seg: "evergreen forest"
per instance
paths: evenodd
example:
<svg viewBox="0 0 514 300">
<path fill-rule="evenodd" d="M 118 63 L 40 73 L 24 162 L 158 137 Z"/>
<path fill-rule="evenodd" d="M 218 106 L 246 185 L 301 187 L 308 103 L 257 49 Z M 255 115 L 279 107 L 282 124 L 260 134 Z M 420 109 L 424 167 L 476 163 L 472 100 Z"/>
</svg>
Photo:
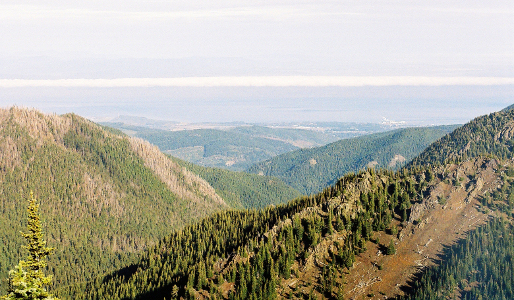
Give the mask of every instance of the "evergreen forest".
<svg viewBox="0 0 514 300">
<path fill-rule="evenodd" d="M 302 149 L 280 155 L 254 165 L 249 168 L 247 172 L 277 177 L 304 194 L 314 194 L 321 191 L 326 187 L 333 184 L 346 173 L 362 170 L 368 167 L 398 169 L 419 154 L 429 145 L 458 126 L 438 126 L 431 127 L 408 128 L 341 140 L 324 146 L 310 149 Z"/>
<path fill-rule="evenodd" d="M 265 160 L 280 154 L 288 152 L 307 146 L 319 146 L 338 140 L 336 136 L 310 130 L 279 128 L 272 128 L 261 126 L 232 126 L 225 130 L 217 129 L 201 129 L 172 131 L 160 129 L 126 125 L 122 123 L 103 123 L 104 125 L 119 129 L 136 137 L 142 138 L 159 147 L 161 151 L 176 157 L 201 166 L 222 168 L 234 171 L 243 171 L 254 163 Z"/>
<path fill-rule="evenodd" d="M 191 171 L 207 181 L 228 204 L 233 208 L 249 209 L 254 208 L 263 208 L 270 205 L 280 204 L 301 196 L 301 193 L 286 184 L 281 180 L 277 178 L 269 176 L 263 176 L 242 172 L 231 171 L 219 168 L 214 168 L 199 166 L 170 156 L 171 160 Z"/>
<path fill-rule="evenodd" d="M 205 180 L 160 152 L 157 148 L 142 140 L 129 137 L 118 131 L 103 128 L 74 114 L 60 116 L 43 114 L 34 110 L 14 108 L 0 111 L 0 226 L 4 229 L 0 234 L 0 295 L 7 288 L 7 273 L 18 261 L 22 255 L 23 238 L 17 234 L 23 229 L 25 217 L 25 200 L 31 190 L 41 202 L 41 210 L 48 242 L 55 247 L 55 253 L 49 257 L 49 265 L 54 278 L 53 285 L 63 287 L 78 282 L 86 281 L 106 272 L 118 269 L 137 259 L 143 250 L 153 245 L 173 231 L 218 211 L 229 208 L 249 208 L 282 203 L 300 194 L 276 180 L 248 175 L 248 185 L 255 183 L 253 193 L 262 193 L 260 198 L 249 197 L 247 190 L 233 188 L 235 175 L 221 172 L 214 177 L 220 182 L 215 189 Z"/>
<path fill-rule="evenodd" d="M 148 143 L 111 130 L 106 130 L 75 115 L 49 116 L 34 111 L 14 108 L 0 113 L 0 159 L 2 226 L 1 272 L 4 279 L 21 257 L 23 241 L 19 233 L 25 225 L 27 192 L 33 189 L 41 203 L 40 210 L 49 247 L 55 248 L 48 261 L 46 272 L 54 276 L 50 292 L 60 299 L 382 299 L 512 299 L 514 239 L 514 156 L 512 150 L 514 131 L 514 110 L 506 110 L 479 117 L 460 127 L 410 128 L 342 141 L 318 149 L 293 152 L 290 161 L 305 161 L 316 173 L 285 173 L 290 179 L 245 174 L 197 166 L 165 155 Z M 306 180 L 299 193 L 286 187 L 280 179 L 289 184 Z M 286 163 L 277 165 L 277 170 L 287 170 Z M 346 161 L 349 169 L 336 161 Z M 271 169 L 263 175 L 275 175 Z"/>
</svg>

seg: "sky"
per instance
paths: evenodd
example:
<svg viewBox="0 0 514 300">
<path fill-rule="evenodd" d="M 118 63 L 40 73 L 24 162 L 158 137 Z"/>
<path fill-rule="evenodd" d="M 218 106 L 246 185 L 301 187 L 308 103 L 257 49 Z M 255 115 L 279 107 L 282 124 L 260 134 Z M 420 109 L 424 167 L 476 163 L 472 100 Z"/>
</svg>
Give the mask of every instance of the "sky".
<svg viewBox="0 0 514 300">
<path fill-rule="evenodd" d="M 403 119 L 414 123 L 461 122 L 512 104 L 514 92 L 514 1 L 266 1 L 117 1 L 43 1 L 3 0 L 0 5 L 0 108 L 13 105 L 35 107 L 45 112 L 63 113 L 72 111 L 93 119 L 109 118 L 125 113 L 186 122 L 227 121 L 349 121 L 378 122 L 382 117 Z"/>
</svg>

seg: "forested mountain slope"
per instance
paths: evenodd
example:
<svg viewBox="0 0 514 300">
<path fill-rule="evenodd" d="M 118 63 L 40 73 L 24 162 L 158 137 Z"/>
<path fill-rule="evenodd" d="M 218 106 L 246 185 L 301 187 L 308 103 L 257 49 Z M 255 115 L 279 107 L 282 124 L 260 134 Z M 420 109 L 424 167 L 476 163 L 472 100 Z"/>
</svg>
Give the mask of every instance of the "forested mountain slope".
<svg viewBox="0 0 514 300">
<path fill-rule="evenodd" d="M 396 173 L 368 171 L 343 177 L 335 186 L 315 196 L 302 198 L 280 206 L 262 211 L 232 211 L 219 213 L 166 238 L 157 246 L 148 251 L 140 262 L 89 284 L 85 296 L 81 287 L 73 297 L 79 299 L 171 299 L 177 297 L 187 299 L 280 299 L 285 298 L 310 299 L 346 297 L 345 299 L 369 295 L 390 297 L 402 292 L 396 287 L 408 284 L 410 276 L 422 268 L 430 267 L 447 244 L 453 242 L 462 234 L 487 220 L 488 216 L 478 200 L 483 192 L 496 191 L 501 172 L 513 167 L 501 167 L 496 161 L 478 158 L 463 165 L 450 165 L 434 170 L 417 168 Z M 510 206 L 506 200 L 498 200 L 495 205 Z M 481 188 L 474 186 L 475 181 L 482 182 Z"/>
<path fill-rule="evenodd" d="M 408 128 L 342 140 L 317 148 L 298 150 L 280 155 L 263 162 L 257 163 L 249 168 L 248 172 L 258 174 L 277 177 L 304 194 L 311 194 L 319 192 L 325 187 L 332 184 L 339 178 L 348 172 L 361 170 L 367 167 L 397 169 L 420 153 L 431 143 L 451 131 L 458 126 L 439 126 L 435 127 Z"/>
<path fill-rule="evenodd" d="M 39 199 L 46 226 L 49 244 L 56 248 L 56 254 L 51 256 L 49 263 L 55 276 L 55 285 L 60 286 L 88 279 L 96 275 L 126 264 L 134 258 L 136 253 L 154 244 L 175 229 L 207 216 L 214 212 L 229 207 L 206 181 L 169 159 L 155 147 L 142 140 L 113 134 L 82 118 L 72 114 L 61 116 L 42 114 L 34 110 L 12 108 L 8 110 L 0 110 L 0 253 L 0 278 L 6 278 L 7 270 L 15 265 L 20 258 L 22 239 L 19 233 L 23 228 L 26 212 L 25 201 L 30 191 Z M 2 280 L 0 290 L 4 290 L 6 282 Z"/>
<path fill-rule="evenodd" d="M 271 128 L 260 126 L 238 126 L 224 130 L 216 129 L 203 129 L 172 131 L 132 126 L 119 123 L 104 123 L 105 125 L 122 130 L 131 135 L 142 138 L 159 147 L 163 152 L 187 161 L 204 166 L 223 168 L 235 171 L 242 171 L 252 164 L 280 154 L 295 150 L 301 147 L 309 147 L 323 145 L 338 139 L 334 136 L 320 132 L 308 130 L 277 128 Z"/>
<path fill-rule="evenodd" d="M 447 161 L 461 160 L 483 154 L 486 155 L 493 155 L 499 158 L 513 158 L 513 153 L 514 141 L 512 138 L 514 135 L 514 110 L 510 109 L 506 109 L 501 111 L 478 117 L 461 127 L 456 129 L 451 133 L 445 136 L 425 149 L 417 158 L 412 161 L 412 164 L 442 164 Z"/>
<path fill-rule="evenodd" d="M 514 239 L 512 221 L 494 217 L 492 221 L 471 232 L 466 238 L 451 246 L 442 255 L 443 259 L 439 266 L 428 269 L 422 273 L 413 285 L 413 292 L 401 298 L 403 300 L 430 300 L 454 298 L 459 295 L 461 299 L 482 299 L 499 300 L 514 299 L 514 277 Z"/>
<path fill-rule="evenodd" d="M 73 299 L 315 299 L 325 298 L 346 299 L 379 299 L 412 293 L 412 299 L 443 299 L 447 297 L 474 299 L 479 295 L 486 299 L 512 299 L 513 275 L 511 271 L 514 197 L 514 163 L 509 159 L 494 158 L 493 152 L 482 155 L 456 157 L 454 161 L 435 166 L 418 158 L 416 164 L 395 172 L 388 170 L 369 170 L 347 174 L 321 193 L 260 211 L 226 211 L 218 213 L 172 234 L 147 251 L 139 262 L 89 283 L 84 294 L 83 286 L 72 288 Z M 473 244 L 481 249 L 495 252 L 481 257 L 479 264 L 473 264 Z M 509 124 L 514 118 L 510 114 L 498 115 L 502 124 Z M 478 126 L 474 134 L 486 135 L 490 128 Z M 422 280 L 418 285 L 412 282 L 414 274 L 420 274 Z M 442 148 L 458 153 L 456 143 Z M 447 262 L 436 269 L 433 264 L 442 258 Z M 457 242 L 471 233 L 468 240 Z M 505 126 L 496 129 L 500 135 Z M 463 127 L 473 126 L 473 122 Z"/>
<path fill-rule="evenodd" d="M 514 109 L 514 104 L 507 106 L 506 108 L 502 109 L 502 112 L 506 112 L 510 110 Z"/>
<path fill-rule="evenodd" d="M 88 294 L 84 296 L 78 290 L 75 297 L 89 299 L 118 299 L 131 298 L 142 299 L 149 298 L 156 299 L 180 296 L 188 298 L 211 294 L 220 298 L 232 290 L 237 299 L 271 299 L 277 296 L 276 288 L 281 284 L 280 278 L 284 277 L 288 279 L 315 262 L 315 247 L 320 244 L 325 236 L 330 236 L 337 232 L 348 238 L 341 240 L 341 260 L 348 264 L 357 250 L 363 246 L 363 235 L 369 239 L 373 226 L 384 229 L 391 224 L 393 217 L 392 210 L 405 204 L 405 200 L 399 200 L 407 186 L 401 188 L 390 173 L 373 174 L 363 173 L 358 175 L 349 175 L 339 181 L 337 185 L 316 196 L 302 198 L 283 205 L 261 211 L 242 211 L 222 212 L 173 234 L 147 253 L 139 263 L 119 273 L 100 278 L 89 286 Z M 369 200 L 361 204 L 361 197 L 367 197 L 371 187 L 378 188 L 379 197 L 370 204 Z M 379 204 L 373 214 L 363 211 L 363 206 Z M 359 228 L 359 233 L 350 237 L 348 233 L 354 226 Z M 389 195 L 390 183 L 398 187 Z M 372 215 L 377 221 L 371 221 Z M 385 199 L 392 197 L 390 202 Z"/>
<path fill-rule="evenodd" d="M 269 205 L 283 204 L 290 200 L 301 196 L 301 193 L 286 184 L 280 179 L 268 176 L 262 176 L 241 172 L 236 172 L 218 168 L 202 167 L 173 157 L 169 157 L 175 162 L 191 171 L 207 181 L 226 202 L 232 208 L 246 209 L 255 208 L 263 208 Z"/>
</svg>

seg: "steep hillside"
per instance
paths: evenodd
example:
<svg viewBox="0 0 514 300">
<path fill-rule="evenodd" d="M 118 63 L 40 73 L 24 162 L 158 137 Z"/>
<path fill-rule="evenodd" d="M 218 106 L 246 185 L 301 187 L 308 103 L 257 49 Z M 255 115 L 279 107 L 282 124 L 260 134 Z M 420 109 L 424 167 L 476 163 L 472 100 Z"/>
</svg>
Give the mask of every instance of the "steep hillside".
<svg viewBox="0 0 514 300">
<path fill-rule="evenodd" d="M 501 174 L 511 169 L 513 165 L 502 165 L 493 159 L 477 158 L 458 165 L 451 164 L 437 169 L 412 169 L 394 173 L 387 171 L 374 172 L 370 171 L 345 176 L 334 186 L 315 196 L 302 198 L 285 205 L 263 211 L 236 211 L 219 213 L 170 236 L 146 253 L 140 262 L 90 284 L 84 296 L 82 290 L 77 290 L 76 299 L 171 299 L 177 297 L 203 299 L 280 299 L 284 298 L 311 299 L 343 297 L 348 300 L 366 296 L 375 299 L 404 294 L 400 287 L 407 287 L 412 277 L 421 269 L 430 267 L 447 245 L 454 242 L 469 230 L 486 222 L 491 212 L 485 209 L 481 194 L 498 192 L 498 182 L 509 188 L 513 185 L 501 181 Z M 494 205 L 509 206 L 507 200 L 497 199 Z M 510 176 L 508 182 L 514 182 Z"/>
<path fill-rule="evenodd" d="M 264 160 L 280 154 L 302 148 L 323 145 L 338 140 L 335 136 L 315 131 L 309 130 L 278 128 L 272 128 L 260 126 L 236 126 L 225 130 L 215 129 L 203 129 L 172 131 L 132 126 L 119 123 L 104 123 L 105 125 L 122 130 L 128 134 L 145 139 L 160 148 L 163 152 L 187 161 L 204 166 L 223 168 L 236 171 L 241 171 L 256 162 Z"/>
<path fill-rule="evenodd" d="M 412 282 L 412 292 L 400 299 L 404 300 L 427 300 L 446 299 L 460 297 L 460 299 L 488 299 L 493 300 L 514 299 L 513 289 L 514 245 L 513 225 L 499 218 L 495 218 L 490 222 L 471 232 L 466 238 L 461 240 L 447 249 L 442 256 L 442 260 L 439 266 L 428 269 L 416 278 L 416 283 Z"/>
<path fill-rule="evenodd" d="M 175 229 L 207 216 L 214 212 L 229 207 L 206 181 L 170 160 L 155 147 L 142 140 L 113 134 L 84 119 L 72 114 L 63 116 L 45 115 L 33 110 L 13 108 L 0 111 L 0 211 L 1 233 L 0 278 L 6 278 L 7 270 L 17 263 L 22 242 L 19 233 L 23 228 L 25 217 L 25 200 L 31 190 L 41 202 L 41 212 L 44 217 L 49 244 L 56 248 L 56 254 L 51 256 L 50 262 L 57 286 L 64 286 L 73 282 L 83 281 L 132 261 L 136 253 L 154 244 Z M 1 282 L 0 291 L 5 287 L 5 281 Z"/>
<path fill-rule="evenodd" d="M 458 126 L 437 126 L 439 127 L 416 128 L 409 128 L 348 139 L 338 141 L 322 147 L 307 149 L 303 149 L 280 155 L 266 161 L 255 164 L 249 168 L 247 172 L 280 178 L 286 183 L 305 194 L 317 193 L 327 186 L 332 184 L 339 178 L 349 172 L 354 172 L 368 167 L 397 169 L 413 158 L 434 141 L 451 131 Z"/>
<path fill-rule="evenodd" d="M 259 211 L 224 211 L 169 236 L 158 245 L 146 251 L 142 261 L 89 283 L 84 294 L 83 286 L 73 288 L 76 299 L 314 299 L 326 298 L 347 299 L 383 299 L 405 295 L 406 299 L 480 299 L 513 299 L 512 247 L 514 203 L 514 162 L 510 159 L 495 158 L 490 152 L 484 155 L 459 157 L 454 161 L 435 166 L 428 163 L 419 163 L 397 171 L 368 169 L 357 174 L 349 173 L 319 194 L 300 198 L 285 204 Z M 474 134 L 486 137 L 490 126 L 478 127 Z M 514 116 L 505 113 L 496 119 L 507 125 Z M 499 136 L 506 127 L 497 126 Z M 443 147 L 457 153 L 459 148 Z M 472 122 L 463 127 L 474 126 Z"/>
<path fill-rule="evenodd" d="M 226 202 L 232 208 L 246 209 L 255 208 L 263 208 L 269 205 L 283 204 L 290 200 L 301 196 L 301 193 L 286 184 L 281 180 L 277 178 L 227 170 L 216 168 L 203 167 L 171 157 L 173 161 L 191 171 L 207 181 Z"/>
<path fill-rule="evenodd" d="M 412 162 L 412 164 L 442 164 L 447 161 L 465 160 L 469 157 L 474 157 L 478 155 L 492 155 L 499 158 L 513 158 L 513 153 L 514 141 L 512 138 L 514 135 L 514 110 L 505 110 L 476 118 L 464 126 L 458 128 L 431 145 L 416 158 Z"/>
<path fill-rule="evenodd" d="M 506 108 L 502 109 L 502 112 L 506 112 L 511 110 L 514 109 L 514 104 L 507 106 Z"/>
</svg>

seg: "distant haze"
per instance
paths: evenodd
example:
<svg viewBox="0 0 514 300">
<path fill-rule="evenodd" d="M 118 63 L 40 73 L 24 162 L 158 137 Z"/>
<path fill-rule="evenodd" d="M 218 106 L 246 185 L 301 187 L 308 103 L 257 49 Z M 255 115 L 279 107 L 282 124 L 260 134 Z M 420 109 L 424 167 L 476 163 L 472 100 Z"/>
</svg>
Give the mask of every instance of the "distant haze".
<svg viewBox="0 0 514 300">
<path fill-rule="evenodd" d="M 5 41 L 0 48 L 0 107 L 15 105 L 35 107 L 47 112 L 73 112 L 98 120 L 126 114 L 186 122 L 225 121 L 266 122 L 295 121 L 342 121 L 379 122 L 384 118 L 421 124 L 462 123 L 478 115 L 498 110 L 514 102 L 514 2 L 509 0 L 475 1 L 318 1 L 211 1 L 67 0 L 4 0 L 0 5 L 0 40 Z"/>
<path fill-rule="evenodd" d="M 66 113 L 73 112 L 100 121 L 122 115 L 144 116 L 149 118 L 185 122 L 229 122 L 233 121 L 252 122 L 330 121 L 347 122 L 382 122 L 383 117 L 396 121 L 405 121 L 409 124 L 418 125 L 464 123 L 477 116 L 499 110 L 513 103 L 514 86 L 483 86 L 399 87 L 395 86 L 387 87 L 209 87 L 200 88 L 188 87 L 116 88 L 1 88 L 3 106 L 12 99 L 16 99 L 25 106 L 36 107 L 46 112 Z"/>
<path fill-rule="evenodd" d="M 231 0 L 209 1 L 155 1 L 121 0 L 102 1 L 52 0 L 31 1 L 23 0 L 4 0 L 0 6 L 0 40 L 5 41 L 0 48 L 2 76 L 25 78 L 99 78 L 209 76 L 301 75 L 375 75 L 460 76 L 512 76 L 514 61 L 514 3 L 508 0 L 474 1 L 353 1 L 237 1 Z"/>
</svg>

